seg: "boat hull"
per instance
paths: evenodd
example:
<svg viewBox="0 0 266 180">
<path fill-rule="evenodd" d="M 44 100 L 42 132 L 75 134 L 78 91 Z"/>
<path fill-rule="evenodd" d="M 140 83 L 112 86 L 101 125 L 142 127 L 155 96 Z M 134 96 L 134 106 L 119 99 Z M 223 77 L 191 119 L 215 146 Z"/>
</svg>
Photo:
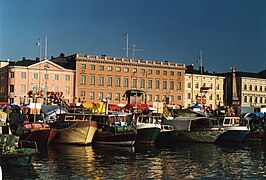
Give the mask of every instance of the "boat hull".
<svg viewBox="0 0 266 180">
<path fill-rule="evenodd" d="M 32 164 L 32 163 L 36 158 L 37 154 L 39 154 L 39 152 L 35 150 L 30 150 L 29 152 L 29 148 L 23 148 L 26 149 L 27 149 L 28 152 L 18 152 L 10 154 L 2 154 L 2 161 L 9 165 L 23 166 L 27 166 Z M 19 149 L 19 151 L 23 150 L 23 149 Z"/>
<path fill-rule="evenodd" d="M 101 144 L 118 145 L 132 146 L 135 142 L 136 137 L 136 133 L 135 131 L 131 131 L 120 133 L 111 134 L 106 132 L 102 132 L 98 131 L 99 132 L 96 132 L 94 137 L 93 142 Z"/>
<path fill-rule="evenodd" d="M 246 126 L 236 126 L 234 127 L 227 127 L 225 128 L 225 132 L 220 135 L 217 140 L 219 142 L 242 142 L 247 135 L 248 133 L 249 135 L 250 131 Z"/>
<path fill-rule="evenodd" d="M 172 130 L 168 131 L 161 131 L 158 136 L 156 140 L 156 143 L 161 144 L 177 143 L 178 141 L 178 137 L 180 133 L 179 131 L 175 130 Z"/>
<path fill-rule="evenodd" d="M 154 144 L 156 140 L 160 133 L 161 129 L 159 125 L 153 124 L 147 124 L 143 123 L 145 124 L 137 124 L 137 132 L 136 143 L 147 144 Z"/>
<path fill-rule="evenodd" d="M 66 144 L 75 144 L 86 145 L 91 143 L 93 139 L 95 133 L 97 129 L 97 123 L 93 121 L 89 120 L 79 121 L 72 120 L 74 121 L 70 121 L 64 122 L 64 127 L 57 126 L 57 128 L 51 130 L 54 131 L 55 131 L 56 134 L 53 142 L 57 143 Z"/>
<path fill-rule="evenodd" d="M 178 141 L 196 142 L 207 143 L 214 143 L 218 138 L 224 131 L 221 129 L 209 129 L 211 130 L 194 131 L 180 131 L 180 134 L 177 139 L 178 139 Z"/>
<path fill-rule="evenodd" d="M 37 144 L 38 148 L 46 147 L 49 143 L 49 142 L 51 139 L 49 141 L 51 131 L 50 128 L 41 128 L 39 129 L 32 129 L 26 133 L 20 136 L 20 140 L 35 141 Z"/>
</svg>

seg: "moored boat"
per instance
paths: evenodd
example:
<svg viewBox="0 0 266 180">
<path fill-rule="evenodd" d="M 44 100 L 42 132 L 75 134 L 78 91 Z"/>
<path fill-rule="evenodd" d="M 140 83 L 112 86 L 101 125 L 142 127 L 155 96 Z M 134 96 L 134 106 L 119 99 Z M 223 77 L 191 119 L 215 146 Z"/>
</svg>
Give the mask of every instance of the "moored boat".
<svg viewBox="0 0 266 180">
<path fill-rule="evenodd" d="M 156 143 L 160 144 L 164 144 L 177 143 L 177 139 L 179 134 L 179 130 L 178 132 L 174 127 L 170 125 L 166 125 L 162 124 L 161 126 L 161 130 L 158 137 L 157 136 Z"/>
<path fill-rule="evenodd" d="M 102 144 L 119 145 L 123 145 L 130 146 L 134 144 L 135 142 L 136 137 L 137 133 L 136 129 L 135 124 L 133 121 L 133 118 L 132 113 L 118 112 L 110 112 L 107 114 L 93 114 L 92 119 L 92 120 L 97 122 L 97 125 L 98 129 L 95 134 L 93 141 L 93 142 Z"/>
<path fill-rule="evenodd" d="M 21 147 L 18 147 L 18 145 L 19 137 L 14 135 L 5 134 L 1 134 L 0 137 L 1 143 L 0 141 L 1 149 L 1 163 L 11 165 L 21 165 L 19 166 L 31 165 L 34 160 L 39 152 L 37 148 L 37 146 L 35 142 L 33 142 L 34 144 L 34 148 L 28 148 L 23 146 L 23 143 L 32 143 L 28 141 L 21 141 Z"/>
<path fill-rule="evenodd" d="M 93 139 L 95 133 L 97 129 L 97 124 L 96 122 L 91 120 L 91 114 L 71 113 L 68 113 L 64 114 L 59 114 L 57 120 L 53 126 L 52 130 L 51 131 L 56 133 L 55 137 L 53 142 L 57 143 L 66 144 L 75 144 L 86 145 L 91 143 Z"/>
<path fill-rule="evenodd" d="M 136 119 L 137 123 L 137 134 L 136 143 L 147 144 L 151 145 L 155 144 L 155 142 L 160 133 L 161 129 L 161 122 L 157 119 L 160 117 L 149 115 L 151 114 L 144 115 L 146 114 L 140 114 L 142 115 L 137 115 Z"/>
<path fill-rule="evenodd" d="M 217 142 L 242 142 L 246 136 L 246 135 L 250 133 L 250 130 L 248 125 L 242 124 L 244 123 L 239 120 L 241 120 L 240 117 L 236 116 L 229 116 L 227 117 L 223 117 L 223 123 L 224 133 L 223 133 L 218 137 Z"/>
<path fill-rule="evenodd" d="M 171 125 L 180 132 L 177 139 L 179 141 L 195 142 L 210 143 L 214 143 L 217 139 L 224 131 L 222 127 L 221 127 L 216 119 L 214 119 L 206 117 L 191 117 L 187 116 L 189 117 L 176 117 L 172 119 L 169 120 L 165 120 L 164 123 L 165 124 Z"/>
</svg>

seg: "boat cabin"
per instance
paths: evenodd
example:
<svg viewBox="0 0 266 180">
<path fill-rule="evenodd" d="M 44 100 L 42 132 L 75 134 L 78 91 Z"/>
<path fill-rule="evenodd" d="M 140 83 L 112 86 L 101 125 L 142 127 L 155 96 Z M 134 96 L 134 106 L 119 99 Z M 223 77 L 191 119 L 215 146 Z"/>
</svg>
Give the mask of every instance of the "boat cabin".
<svg viewBox="0 0 266 180">
<path fill-rule="evenodd" d="M 240 124 L 240 117 L 233 116 L 231 117 L 224 117 L 223 124 L 224 127 L 229 126 L 239 126 Z"/>
</svg>

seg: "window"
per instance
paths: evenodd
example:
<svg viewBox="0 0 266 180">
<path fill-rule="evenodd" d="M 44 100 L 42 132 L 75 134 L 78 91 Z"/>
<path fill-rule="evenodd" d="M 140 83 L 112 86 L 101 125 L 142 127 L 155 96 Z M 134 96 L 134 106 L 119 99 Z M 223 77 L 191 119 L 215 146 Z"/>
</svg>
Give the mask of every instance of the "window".
<svg viewBox="0 0 266 180">
<path fill-rule="evenodd" d="M 33 75 L 33 79 L 36 80 L 38 79 L 38 73 L 34 73 Z"/>
<path fill-rule="evenodd" d="M 244 90 L 247 90 L 247 86 L 248 85 L 244 84 Z"/>
<path fill-rule="evenodd" d="M 247 103 L 247 96 L 244 96 L 244 101 L 243 99 L 244 103 Z"/>
<path fill-rule="evenodd" d="M 148 70 L 148 75 L 151 75 L 152 74 L 152 70 Z"/>
<path fill-rule="evenodd" d="M 20 93 L 26 93 L 26 85 L 25 84 L 21 84 L 20 87 Z"/>
<path fill-rule="evenodd" d="M 133 73 L 137 73 L 137 69 L 135 68 L 133 68 L 132 71 Z"/>
<path fill-rule="evenodd" d="M 116 72 L 121 72 L 121 67 L 116 67 Z"/>
<path fill-rule="evenodd" d="M 170 83 L 170 89 L 173 90 L 174 90 L 174 81 L 171 80 Z"/>
<path fill-rule="evenodd" d="M 86 76 L 85 75 L 81 75 L 80 83 L 81 85 L 85 85 L 86 83 Z"/>
<path fill-rule="evenodd" d="M 65 94 L 70 94 L 70 87 L 69 86 L 65 86 Z"/>
<path fill-rule="evenodd" d="M 258 99 L 259 98 L 255 97 L 255 103 L 258 103 Z"/>
<path fill-rule="evenodd" d="M 209 100 L 212 100 L 213 99 L 213 95 L 211 94 L 210 93 Z"/>
<path fill-rule="evenodd" d="M 259 90 L 257 89 L 257 85 L 255 85 L 255 91 Z"/>
<path fill-rule="evenodd" d="M 211 82 L 209 86 L 211 90 L 212 88 L 213 90 L 213 84 Z"/>
<path fill-rule="evenodd" d="M 108 71 L 112 71 L 112 66 L 108 66 Z"/>
<path fill-rule="evenodd" d="M 86 69 L 86 64 L 81 64 L 81 69 Z"/>
<path fill-rule="evenodd" d="M 188 93 L 187 95 L 187 99 L 191 99 L 191 93 Z"/>
<path fill-rule="evenodd" d="M 21 72 L 21 77 L 22 79 L 26 79 L 26 72 Z"/>
<path fill-rule="evenodd" d="M 129 83 L 129 80 L 126 76 L 124 79 L 124 87 L 128 87 Z"/>
<path fill-rule="evenodd" d="M 156 80 L 156 89 L 160 89 L 160 80 Z"/>
<path fill-rule="evenodd" d="M 54 80 L 59 80 L 59 75 L 57 74 L 54 75 Z"/>
<path fill-rule="evenodd" d="M 65 77 L 66 81 L 70 81 L 70 75 L 66 75 Z"/>
<path fill-rule="evenodd" d="M 252 103 L 252 96 L 250 96 L 249 99 L 249 103 Z"/>
<path fill-rule="evenodd" d="M 170 71 L 170 76 L 174 76 L 174 71 Z"/>
<path fill-rule="evenodd" d="M 181 72 L 177 72 L 177 75 L 180 76 L 183 74 Z"/>
<path fill-rule="evenodd" d="M 216 100 L 219 100 L 220 98 L 219 94 L 216 94 Z"/>
<path fill-rule="evenodd" d="M 90 85 L 95 85 L 95 77 L 96 76 L 92 75 L 90 77 Z"/>
<path fill-rule="evenodd" d="M 159 95 L 155 95 L 155 101 L 159 101 Z"/>
<path fill-rule="evenodd" d="M 101 65 L 100 67 L 100 71 L 104 71 L 104 66 Z"/>
<path fill-rule="evenodd" d="M 10 72 L 10 78 L 14 78 L 14 72 Z"/>
<path fill-rule="evenodd" d="M 104 86 L 104 78 L 105 77 L 101 76 L 99 78 L 99 86 Z"/>
<path fill-rule="evenodd" d="M 95 99 L 95 92 L 90 92 L 90 98 L 91 100 Z"/>
<path fill-rule="evenodd" d="M 167 89 L 167 81 L 163 81 L 163 89 Z"/>
<path fill-rule="evenodd" d="M 169 99 L 170 102 L 174 102 L 174 97 L 175 96 L 171 95 L 170 94 Z"/>
<path fill-rule="evenodd" d="M 137 79 L 133 79 L 132 82 L 132 87 L 136 88 L 137 86 Z"/>
<path fill-rule="evenodd" d="M 219 90 L 220 88 L 220 84 L 217 84 L 216 89 Z"/>
<path fill-rule="evenodd" d="M 145 75 L 145 69 L 141 69 L 141 74 L 144 75 Z"/>
<path fill-rule="evenodd" d="M 181 96 L 177 96 L 177 100 L 181 100 Z"/>
<path fill-rule="evenodd" d="M 115 100 L 120 100 L 120 93 L 116 93 L 115 96 Z"/>
<path fill-rule="evenodd" d="M 98 99 L 101 100 L 103 99 L 103 92 L 99 92 L 98 95 Z"/>
<path fill-rule="evenodd" d="M 163 71 L 163 75 L 167 75 L 167 71 Z"/>
<path fill-rule="evenodd" d="M 44 80 L 48 80 L 49 78 L 49 74 L 44 74 Z"/>
<path fill-rule="evenodd" d="M 152 101 L 152 95 L 150 94 L 148 94 L 147 99 L 147 101 Z"/>
<path fill-rule="evenodd" d="M 119 77 L 117 78 L 116 79 L 116 87 L 120 87 L 121 85 L 121 78 Z"/>
<path fill-rule="evenodd" d="M 140 87 L 143 88 L 145 88 L 145 80 L 143 79 L 141 79 L 140 83 Z"/>
<path fill-rule="evenodd" d="M 160 70 L 156 70 L 156 75 L 160 75 Z"/>
<path fill-rule="evenodd" d="M 181 84 L 181 82 L 178 81 L 177 84 L 177 90 L 181 90 L 182 89 Z"/>
<path fill-rule="evenodd" d="M 109 99 L 110 100 L 112 100 L 112 94 L 113 93 L 109 92 L 108 91 L 107 96 Z"/>
<path fill-rule="evenodd" d="M 124 72 L 129 72 L 129 68 L 125 67 L 124 70 Z"/>
<path fill-rule="evenodd" d="M 199 83 L 197 81 L 195 84 L 195 88 L 199 89 L 197 88 L 199 88 Z"/>
<path fill-rule="evenodd" d="M 54 85 L 54 90 L 55 92 L 59 92 L 59 87 L 56 85 Z"/>
<path fill-rule="evenodd" d="M 263 99 L 264 98 L 260 97 L 260 103 L 263 103 Z"/>
<path fill-rule="evenodd" d="M 152 88 L 152 80 L 148 80 L 148 88 Z"/>
<path fill-rule="evenodd" d="M 106 85 L 111 86 L 112 86 L 112 77 L 108 77 L 108 84 Z"/>
<path fill-rule="evenodd" d="M 252 90 L 252 85 L 250 85 L 249 90 L 253 91 Z"/>
<path fill-rule="evenodd" d="M 260 86 L 260 91 L 262 91 L 262 86 Z"/>
<path fill-rule="evenodd" d="M 10 85 L 10 92 L 14 92 L 14 85 Z"/>
<path fill-rule="evenodd" d="M 95 65 L 91 65 L 91 69 L 90 67 L 91 70 L 95 70 Z"/>
<path fill-rule="evenodd" d="M 83 97 L 85 97 L 85 91 L 81 91 L 81 94 L 79 94 Z"/>
</svg>

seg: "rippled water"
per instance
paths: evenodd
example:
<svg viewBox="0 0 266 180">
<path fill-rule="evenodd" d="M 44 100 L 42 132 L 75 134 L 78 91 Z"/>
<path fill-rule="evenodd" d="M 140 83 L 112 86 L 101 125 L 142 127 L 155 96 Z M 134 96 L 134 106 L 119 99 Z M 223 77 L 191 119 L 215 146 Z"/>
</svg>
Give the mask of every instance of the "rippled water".
<svg viewBox="0 0 266 180">
<path fill-rule="evenodd" d="M 266 157 L 265 148 L 260 144 L 236 144 L 218 145 L 197 143 L 199 144 L 178 144 L 174 146 L 157 146 L 151 147 L 143 146 L 129 147 L 107 146 L 100 145 L 82 146 L 56 145 L 50 146 L 39 155 L 33 165 L 29 167 L 2 166 L 3 175 L 3 179 L 266 179 Z"/>
</svg>

